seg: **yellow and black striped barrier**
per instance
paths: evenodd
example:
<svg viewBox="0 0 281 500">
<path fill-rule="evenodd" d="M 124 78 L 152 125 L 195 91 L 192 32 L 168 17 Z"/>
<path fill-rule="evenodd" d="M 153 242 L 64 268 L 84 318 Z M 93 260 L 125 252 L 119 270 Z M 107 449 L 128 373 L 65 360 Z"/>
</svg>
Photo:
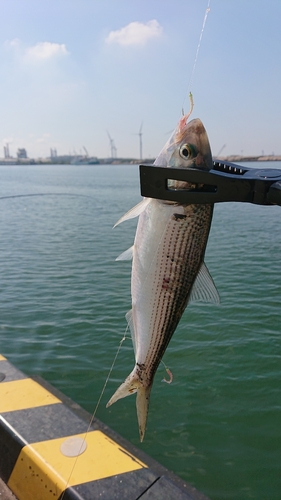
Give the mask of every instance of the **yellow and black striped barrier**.
<svg viewBox="0 0 281 500">
<path fill-rule="evenodd" d="M 41 379 L 32 379 L 17 369 L 4 357 L 0 355 L 0 476 L 16 496 L 18 500 L 93 500 L 98 499 L 113 500 L 208 500 L 204 495 L 172 474 L 141 451 L 134 447 L 120 436 L 96 419 L 88 431 L 89 414 Z"/>
</svg>

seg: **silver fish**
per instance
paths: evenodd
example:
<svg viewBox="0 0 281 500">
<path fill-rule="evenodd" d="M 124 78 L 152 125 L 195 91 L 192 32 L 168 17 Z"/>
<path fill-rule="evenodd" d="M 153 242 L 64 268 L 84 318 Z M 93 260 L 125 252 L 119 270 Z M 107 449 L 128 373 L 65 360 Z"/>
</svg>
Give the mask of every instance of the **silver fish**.
<svg viewBox="0 0 281 500">
<path fill-rule="evenodd" d="M 201 300 L 215 303 L 219 303 L 219 296 L 208 270 L 204 262 L 204 256 L 212 219 L 213 205 L 180 205 L 173 202 L 144 198 L 144 200 L 122 217 L 116 225 L 125 220 L 138 216 L 139 218 L 133 247 L 122 254 L 117 260 L 133 259 L 131 281 L 132 309 L 126 315 L 131 331 L 135 356 L 135 366 L 131 373 L 116 391 L 107 404 L 107 408 L 119 399 L 137 392 L 136 403 L 140 440 L 143 440 L 146 428 L 150 394 L 154 376 L 162 357 L 188 303 L 192 300 Z M 208 170 L 212 169 L 212 156 L 206 131 L 201 121 L 197 118 L 187 123 L 188 114 L 180 120 L 173 134 L 153 164 L 161 166 L 195 168 Z M 173 181 L 172 188 L 191 188 L 191 184 L 181 181 Z"/>
</svg>

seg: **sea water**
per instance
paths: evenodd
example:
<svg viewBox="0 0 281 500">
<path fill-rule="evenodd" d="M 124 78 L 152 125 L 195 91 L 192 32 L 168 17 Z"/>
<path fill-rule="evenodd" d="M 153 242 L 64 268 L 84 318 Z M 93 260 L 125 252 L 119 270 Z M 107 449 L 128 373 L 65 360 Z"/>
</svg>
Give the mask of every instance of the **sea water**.
<svg viewBox="0 0 281 500">
<path fill-rule="evenodd" d="M 233 203 L 223 203 L 216 206 L 206 254 L 206 263 L 220 293 L 221 305 L 189 304 L 165 354 L 164 361 L 173 373 L 173 383 L 169 385 L 161 382 L 167 373 L 161 363 L 154 380 L 147 428 L 144 443 L 139 442 L 134 396 L 119 401 L 107 410 L 105 403 L 134 366 L 134 358 L 131 340 L 125 339 L 96 415 L 105 423 L 214 500 L 258 499 L 279 500 L 281 493 L 280 473 L 281 401 L 281 283 L 281 207 Z M 125 314 L 130 307 L 130 262 L 115 262 L 115 258 L 133 243 L 136 220 L 126 222 L 113 230 L 112 226 L 120 216 L 140 200 L 138 166 L 129 165 L 63 166 L 0 166 L 0 352 L 28 375 L 40 375 L 92 413 L 96 405 L 126 327 Z M 269 168 L 281 168 L 280 162 L 245 165 Z"/>
</svg>

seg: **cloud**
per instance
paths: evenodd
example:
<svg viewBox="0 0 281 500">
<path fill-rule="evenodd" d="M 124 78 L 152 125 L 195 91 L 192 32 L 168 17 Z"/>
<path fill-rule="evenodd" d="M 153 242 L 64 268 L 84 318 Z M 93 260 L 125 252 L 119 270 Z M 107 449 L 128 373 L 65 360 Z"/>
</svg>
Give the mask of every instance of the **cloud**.
<svg viewBox="0 0 281 500">
<path fill-rule="evenodd" d="M 18 49 L 20 47 L 21 43 L 19 39 L 17 38 L 16 38 L 12 40 L 6 40 L 4 43 L 4 47 L 7 49 Z"/>
<path fill-rule="evenodd" d="M 111 44 L 118 44 L 122 46 L 137 45 L 143 45 L 149 40 L 153 38 L 158 38 L 162 35 L 163 29 L 160 25 L 157 20 L 151 20 L 146 23 L 136 22 L 132 22 L 127 25 L 119 30 L 113 31 L 110 32 L 106 39 L 106 43 Z"/>
<path fill-rule="evenodd" d="M 43 62 L 56 59 L 59 57 L 67 56 L 69 53 L 66 48 L 65 44 L 54 43 L 50 42 L 40 42 L 32 46 L 25 46 L 23 42 L 17 38 L 11 40 L 6 40 L 4 43 L 4 47 L 7 51 L 12 52 L 14 56 L 18 62 L 29 63 L 34 63 Z"/>
<path fill-rule="evenodd" d="M 26 49 L 25 53 L 26 57 L 30 60 L 36 61 L 40 61 L 50 59 L 59 56 L 64 56 L 68 54 L 65 44 L 61 44 L 48 42 L 40 42 L 35 45 L 30 47 Z"/>
</svg>

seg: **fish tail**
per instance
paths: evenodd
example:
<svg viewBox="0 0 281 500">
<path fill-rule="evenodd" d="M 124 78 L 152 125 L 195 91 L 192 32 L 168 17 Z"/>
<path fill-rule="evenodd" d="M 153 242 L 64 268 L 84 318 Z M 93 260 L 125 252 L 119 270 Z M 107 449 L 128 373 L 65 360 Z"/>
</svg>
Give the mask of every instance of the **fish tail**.
<svg viewBox="0 0 281 500">
<path fill-rule="evenodd" d="M 107 403 L 106 407 L 110 406 L 120 399 L 128 396 L 137 392 L 136 404 L 140 438 L 142 442 L 145 434 L 148 411 L 151 388 L 151 383 L 147 387 L 140 378 L 137 372 L 136 367 L 119 387 Z"/>
<path fill-rule="evenodd" d="M 149 406 L 150 395 L 151 389 L 151 385 L 147 387 L 140 387 L 137 392 L 136 404 L 138 421 L 139 429 L 140 441 L 142 442 L 143 441 L 146 428 L 147 418 Z"/>
</svg>

